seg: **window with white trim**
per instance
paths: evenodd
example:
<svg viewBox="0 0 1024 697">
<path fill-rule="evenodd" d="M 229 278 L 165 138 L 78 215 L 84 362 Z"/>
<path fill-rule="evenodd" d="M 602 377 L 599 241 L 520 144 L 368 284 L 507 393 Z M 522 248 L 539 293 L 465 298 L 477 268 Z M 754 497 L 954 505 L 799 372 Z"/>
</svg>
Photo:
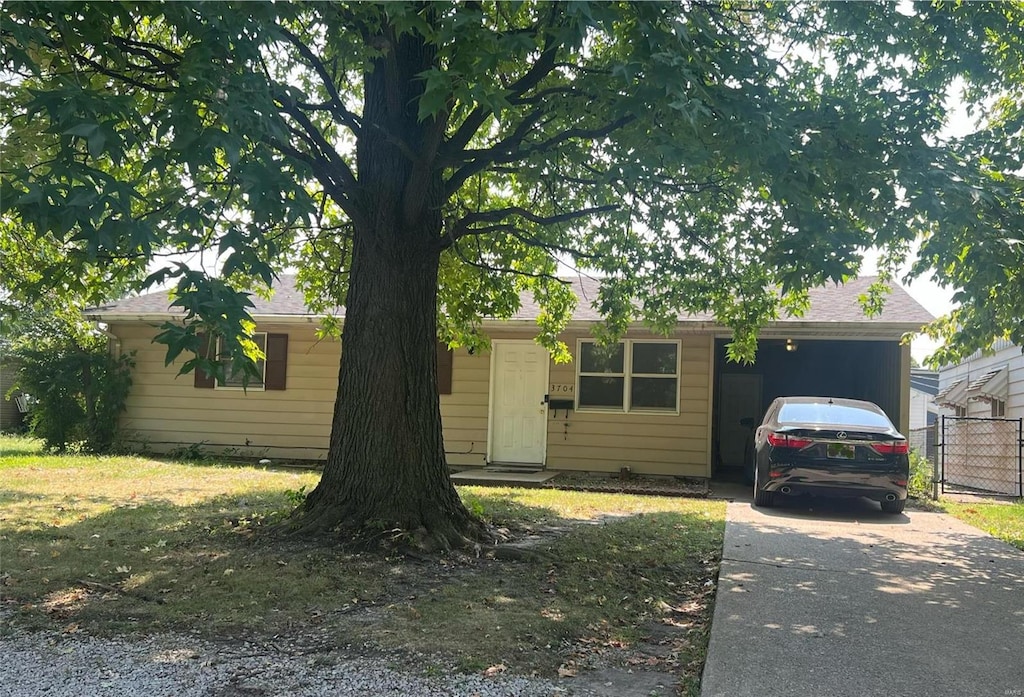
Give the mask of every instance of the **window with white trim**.
<svg viewBox="0 0 1024 697">
<path fill-rule="evenodd" d="M 993 399 L 991 402 L 991 417 L 1005 417 L 1006 409 L 1006 404 L 1005 400 Z"/>
<path fill-rule="evenodd" d="M 602 346 L 591 340 L 580 340 L 578 344 L 577 379 L 577 410 L 606 410 L 613 411 L 678 413 L 680 341 L 667 340 L 625 340 L 609 346 Z"/>
<path fill-rule="evenodd" d="M 963 418 L 967 417 L 967 406 L 955 405 L 954 408 L 956 418 Z"/>
<path fill-rule="evenodd" d="M 222 344 L 222 338 L 218 336 L 217 349 L 218 359 L 223 367 L 225 378 L 223 382 L 217 381 L 217 388 L 241 388 L 245 387 L 250 390 L 265 390 L 266 364 L 265 359 L 256 360 L 257 376 L 249 376 L 248 386 L 243 384 L 244 372 L 233 370 L 230 356 L 226 352 Z M 252 335 L 253 340 L 265 357 L 267 349 L 267 333 L 259 332 Z"/>
</svg>

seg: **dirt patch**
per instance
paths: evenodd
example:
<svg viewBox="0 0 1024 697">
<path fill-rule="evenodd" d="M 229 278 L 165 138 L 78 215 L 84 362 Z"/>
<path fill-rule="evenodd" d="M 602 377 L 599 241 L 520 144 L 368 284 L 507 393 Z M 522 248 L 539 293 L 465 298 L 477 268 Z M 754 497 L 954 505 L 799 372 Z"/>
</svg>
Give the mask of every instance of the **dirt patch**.
<svg viewBox="0 0 1024 697">
<path fill-rule="evenodd" d="M 656 477 L 639 475 L 617 476 L 562 473 L 540 486 L 543 488 L 606 493 L 616 493 L 667 496 L 706 497 L 709 491 L 707 480 L 701 479 L 678 479 L 671 477 Z"/>
</svg>

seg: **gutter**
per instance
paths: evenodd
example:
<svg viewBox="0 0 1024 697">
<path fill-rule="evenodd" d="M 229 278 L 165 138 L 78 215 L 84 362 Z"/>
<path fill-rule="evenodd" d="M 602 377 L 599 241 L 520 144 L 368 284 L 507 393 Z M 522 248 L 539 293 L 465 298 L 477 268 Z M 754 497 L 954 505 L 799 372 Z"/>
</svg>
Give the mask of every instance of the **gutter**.
<svg viewBox="0 0 1024 697">
<path fill-rule="evenodd" d="M 921 332 L 925 322 L 865 322 L 809 321 L 773 321 L 764 326 L 759 333 L 760 339 L 783 338 L 800 338 L 805 339 L 842 337 L 846 339 L 889 340 L 900 338 L 905 334 Z M 104 323 L 127 322 L 162 322 L 180 320 L 181 316 L 164 312 L 156 313 L 133 313 L 96 311 L 83 313 L 86 318 Z M 713 321 L 681 319 L 672 333 L 713 333 L 716 338 L 731 338 L 731 329 Z M 264 314 L 252 314 L 253 319 L 258 323 L 293 325 L 309 325 L 318 323 L 326 315 Z M 515 318 L 506 320 L 484 319 L 480 326 L 489 329 L 534 329 L 538 326 L 533 318 Z M 600 319 L 586 320 L 575 319 L 566 324 L 566 330 L 588 331 Z M 632 322 L 627 327 L 628 332 L 645 332 L 655 334 L 644 323 Z"/>
<path fill-rule="evenodd" d="M 181 321 L 181 315 L 165 313 L 120 313 L 116 312 L 106 313 L 100 311 L 94 312 L 87 312 L 82 315 L 88 319 L 105 323 L 140 322 L 154 322 Z M 289 315 L 257 314 L 252 316 L 255 321 L 260 322 L 279 324 L 311 324 L 317 322 L 325 317 L 324 315 Z"/>
</svg>

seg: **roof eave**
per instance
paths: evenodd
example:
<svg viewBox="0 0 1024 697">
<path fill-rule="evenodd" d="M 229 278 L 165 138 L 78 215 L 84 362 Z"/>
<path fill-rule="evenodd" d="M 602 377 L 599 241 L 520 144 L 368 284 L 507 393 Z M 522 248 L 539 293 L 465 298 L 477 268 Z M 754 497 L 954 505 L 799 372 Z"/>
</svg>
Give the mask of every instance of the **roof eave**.
<svg viewBox="0 0 1024 697">
<path fill-rule="evenodd" d="M 87 311 L 82 315 L 87 319 L 95 321 L 108 323 L 129 322 L 156 322 L 181 321 L 182 317 L 181 313 L 173 313 L 105 312 L 100 311 L 94 312 Z M 252 314 L 252 318 L 258 323 L 291 324 L 301 324 L 314 323 L 321 320 L 326 316 L 307 314 L 300 315 L 270 314 Z"/>
<path fill-rule="evenodd" d="M 778 321 L 767 324 L 760 332 L 760 338 L 774 338 L 827 336 L 860 337 L 867 339 L 897 339 L 908 333 L 915 333 L 922 329 L 924 323 L 912 322 L 875 322 L 867 320 L 861 322 Z M 105 311 L 100 310 L 83 313 L 87 319 L 106 323 L 127 322 L 162 322 L 180 320 L 182 314 L 165 312 L 153 313 Z M 265 314 L 255 313 L 251 316 L 258 323 L 291 324 L 312 324 L 324 319 L 327 315 L 313 314 Z M 731 335 L 731 329 L 714 321 L 694 319 L 682 319 L 677 322 L 677 331 L 688 332 L 709 332 L 724 336 Z M 485 328 L 534 328 L 538 325 L 534 318 L 514 318 L 510 319 L 484 319 L 480 324 Z M 565 329 L 588 329 L 600 320 L 578 319 L 569 321 Z M 649 326 L 635 321 L 628 326 L 628 331 L 649 331 Z"/>
</svg>

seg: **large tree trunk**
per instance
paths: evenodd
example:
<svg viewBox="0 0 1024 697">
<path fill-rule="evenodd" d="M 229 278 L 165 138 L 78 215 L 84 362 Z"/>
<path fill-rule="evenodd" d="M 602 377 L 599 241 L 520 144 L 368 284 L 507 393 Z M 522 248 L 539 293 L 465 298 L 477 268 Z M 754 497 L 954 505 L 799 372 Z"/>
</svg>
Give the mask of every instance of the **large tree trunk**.
<svg viewBox="0 0 1024 697">
<path fill-rule="evenodd" d="M 356 252 L 344 324 L 338 397 L 335 405 L 329 454 L 322 480 L 308 498 L 299 521 L 301 526 L 321 529 L 340 528 L 348 536 L 361 537 L 394 529 L 416 534 L 421 544 L 451 547 L 482 536 L 483 527 L 466 511 L 450 480 L 444 452 L 436 378 L 436 308 L 437 258 L 384 258 L 369 245 L 359 245 Z"/>
<path fill-rule="evenodd" d="M 437 292 L 444 185 L 441 170 L 428 162 L 440 132 L 434 120 L 418 120 L 417 101 L 424 81 L 418 76 L 435 62 L 435 51 L 410 35 L 397 39 L 384 33 L 380 42 L 389 49 L 366 76 L 363 126 L 357 147 L 360 207 L 364 215 L 353 221 L 355 231 L 344 322 L 338 394 L 334 411 L 329 455 L 321 482 L 298 512 L 295 521 L 301 530 L 340 529 L 347 538 L 363 539 L 395 530 L 410 533 L 421 546 L 447 548 L 483 538 L 484 526 L 465 509 L 451 482 L 444 454 L 436 376 Z"/>
</svg>

